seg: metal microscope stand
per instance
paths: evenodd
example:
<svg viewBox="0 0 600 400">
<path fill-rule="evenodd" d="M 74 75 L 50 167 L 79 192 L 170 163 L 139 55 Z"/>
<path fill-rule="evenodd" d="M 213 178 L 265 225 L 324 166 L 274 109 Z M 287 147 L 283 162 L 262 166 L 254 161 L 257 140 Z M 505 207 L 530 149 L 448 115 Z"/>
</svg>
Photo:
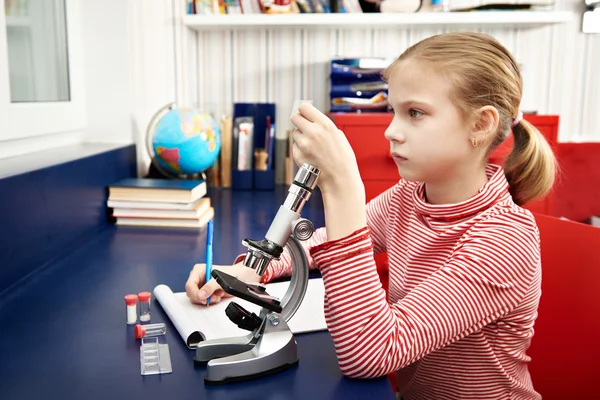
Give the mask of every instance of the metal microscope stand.
<svg viewBox="0 0 600 400">
<path fill-rule="evenodd" d="M 310 238 L 314 230 L 312 222 L 299 217 L 302 208 L 316 186 L 319 170 L 305 163 L 298 171 L 285 202 L 280 208 L 264 240 L 258 241 L 247 239 L 242 242 L 249 249 L 243 264 L 256 270 L 261 277 L 272 259 L 279 259 L 284 246 L 288 249 L 292 262 L 292 271 L 290 284 L 282 300 L 270 296 L 262 285 L 245 283 L 221 271 L 213 270 L 212 275 L 226 292 L 262 307 L 258 316 L 249 312 L 234 302 L 230 303 L 226 311 L 229 318 L 241 328 L 252 331 L 249 335 L 205 341 L 198 344 L 194 361 L 198 364 L 208 364 L 204 383 L 214 385 L 256 378 L 290 368 L 298 363 L 297 346 L 295 339 L 287 324 L 301 304 L 307 289 L 309 273 L 309 265 L 300 241 Z"/>
</svg>

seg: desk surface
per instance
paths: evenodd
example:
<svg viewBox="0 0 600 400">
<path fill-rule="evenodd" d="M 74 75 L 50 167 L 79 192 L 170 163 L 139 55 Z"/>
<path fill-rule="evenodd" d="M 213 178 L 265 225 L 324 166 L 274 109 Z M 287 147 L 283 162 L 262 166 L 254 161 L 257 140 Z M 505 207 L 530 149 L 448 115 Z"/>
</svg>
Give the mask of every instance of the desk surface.
<svg viewBox="0 0 600 400">
<path fill-rule="evenodd" d="M 124 227 L 109 227 L 88 243 L 35 273 L 27 281 L 0 299 L 0 392 L 3 399 L 51 398 L 56 399 L 228 399 L 394 399 L 391 388 L 386 377 L 372 380 L 356 380 L 343 377 L 338 367 L 331 339 L 327 332 L 297 335 L 300 361 L 298 367 L 265 378 L 222 386 L 206 387 L 204 383 L 205 367 L 193 366 L 194 351 L 188 350 L 156 300 L 152 300 L 152 322 L 167 322 L 167 336 L 173 368 L 173 374 L 144 377 L 140 375 L 139 342 L 133 338 L 133 329 L 125 324 L 124 294 L 152 290 L 158 284 L 165 284 L 182 292 L 190 269 L 195 261 L 201 262 L 204 257 L 205 234 L 191 231 Z M 226 264 L 244 250 L 240 240 L 247 236 L 254 238 L 263 237 L 286 193 L 287 188 L 279 188 L 274 192 L 245 192 L 213 189 L 209 194 L 215 206 L 215 264 Z M 303 215 L 312 220 L 316 227 L 323 225 L 322 202 L 317 195 L 307 203 Z"/>
</svg>

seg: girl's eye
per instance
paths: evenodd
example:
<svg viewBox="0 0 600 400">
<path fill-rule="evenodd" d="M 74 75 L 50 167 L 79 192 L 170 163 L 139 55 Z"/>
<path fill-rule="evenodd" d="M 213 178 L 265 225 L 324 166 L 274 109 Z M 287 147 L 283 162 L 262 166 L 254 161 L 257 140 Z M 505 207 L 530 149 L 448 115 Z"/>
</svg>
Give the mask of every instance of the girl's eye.
<svg viewBox="0 0 600 400">
<path fill-rule="evenodd" d="M 410 109 L 409 112 L 410 117 L 413 118 L 419 118 L 423 116 L 423 112 L 420 111 L 415 109 Z"/>
</svg>

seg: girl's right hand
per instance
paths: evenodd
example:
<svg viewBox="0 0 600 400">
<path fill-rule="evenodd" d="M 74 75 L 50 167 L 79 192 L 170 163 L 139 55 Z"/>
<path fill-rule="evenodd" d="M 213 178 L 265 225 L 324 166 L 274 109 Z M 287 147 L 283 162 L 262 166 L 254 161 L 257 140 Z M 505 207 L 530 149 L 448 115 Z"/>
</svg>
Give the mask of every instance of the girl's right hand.
<svg viewBox="0 0 600 400">
<path fill-rule="evenodd" d="M 206 304 L 207 297 L 210 297 L 210 304 L 218 303 L 223 297 L 228 297 L 232 296 L 224 291 L 213 277 L 207 283 L 205 278 L 206 272 L 206 264 L 196 264 L 193 268 L 185 285 L 187 297 L 194 303 L 199 304 Z M 244 266 L 241 262 L 237 264 L 228 266 L 213 265 L 213 269 L 222 271 L 237 278 L 242 281 L 250 283 L 253 282 L 260 282 L 261 277 L 255 273 L 255 270 Z"/>
</svg>

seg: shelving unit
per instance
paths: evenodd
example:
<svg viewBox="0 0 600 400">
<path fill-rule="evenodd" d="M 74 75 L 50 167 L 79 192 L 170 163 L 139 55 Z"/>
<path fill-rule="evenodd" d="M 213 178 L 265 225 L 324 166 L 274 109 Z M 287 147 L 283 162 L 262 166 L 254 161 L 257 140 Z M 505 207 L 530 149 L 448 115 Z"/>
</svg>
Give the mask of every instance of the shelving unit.
<svg viewBox="0 0 600 400">
<path fill-rule="evenodd" d="M 263 27 L 270 28 L 318 28 L 329 29 L 365 27 L 375 27 L 379 28 L 425 26 L 431 25 L 440 26 L 481 26 L 504 27 L 530 27 L 569 22 L 574 16 L 572 12 L 564 11 L 479 11 L 481 12 L 415 13 L 363 13 L 341 14 L 280 14 L 214 15 L 184 15 L 183 20 L 184 25 L 192 29 L 200 31 L 226 29 L 242 29 Z"/>
</svg>

